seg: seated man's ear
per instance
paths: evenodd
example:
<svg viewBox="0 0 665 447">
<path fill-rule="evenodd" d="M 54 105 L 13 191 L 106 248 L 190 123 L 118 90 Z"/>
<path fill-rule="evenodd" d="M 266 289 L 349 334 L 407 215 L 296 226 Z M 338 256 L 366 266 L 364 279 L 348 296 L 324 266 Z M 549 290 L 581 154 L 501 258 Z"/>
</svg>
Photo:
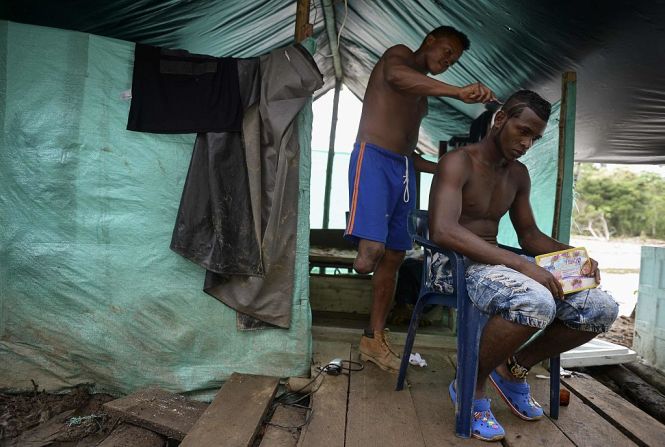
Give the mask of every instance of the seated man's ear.
<svg viewBox="0 0 665 447">
<path fill-rule="evenodd" d="M 502 109 L 495 114 L 492 127 L 489 131 L 496 130 L 497 130 L 503 127 L 503 126 L 507 120 L 507 116 L 506 112 Z"/>
</svg>

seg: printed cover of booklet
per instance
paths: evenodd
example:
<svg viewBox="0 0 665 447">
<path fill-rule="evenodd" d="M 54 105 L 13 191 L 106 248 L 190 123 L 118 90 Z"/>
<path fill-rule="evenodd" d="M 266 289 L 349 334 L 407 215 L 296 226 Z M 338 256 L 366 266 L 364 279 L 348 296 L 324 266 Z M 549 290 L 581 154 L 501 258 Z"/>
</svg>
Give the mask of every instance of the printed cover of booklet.
<svg viewBox="0 0 665 447">
<path fill-rule="evenodd" d="M 583 246 L 541 255 L 535 257 L 536 264 L 551 272 L 562 285 L 564 294 L 569 294 L 588 289 L 594 288 L 598 286 L 594 277 L 583 276 L 581 272 L 582 268 L 589 259 L 586 249 Z"/>
</svg>

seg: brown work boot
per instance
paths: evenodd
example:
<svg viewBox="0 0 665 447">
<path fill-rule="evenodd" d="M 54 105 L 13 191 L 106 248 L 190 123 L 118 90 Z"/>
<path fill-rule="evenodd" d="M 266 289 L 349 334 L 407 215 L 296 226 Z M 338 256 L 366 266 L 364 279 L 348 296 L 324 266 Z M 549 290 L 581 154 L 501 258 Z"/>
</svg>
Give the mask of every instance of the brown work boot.
<svg viewBox="0 0 665 447">
<path fill-rule="evenodd" d="M 390 345 L 388 329 L 384 329 L 384 332 L 375 332 L 373 338 L 367 337 L 363 335 L 360 342 L 360 359 L 364 361 L 370 361 L 374 363 L 382 369 L 391 372 L 398 372 L 400 367 L 401 361 L 398 354 L 397 355 Z"/>
</svg>

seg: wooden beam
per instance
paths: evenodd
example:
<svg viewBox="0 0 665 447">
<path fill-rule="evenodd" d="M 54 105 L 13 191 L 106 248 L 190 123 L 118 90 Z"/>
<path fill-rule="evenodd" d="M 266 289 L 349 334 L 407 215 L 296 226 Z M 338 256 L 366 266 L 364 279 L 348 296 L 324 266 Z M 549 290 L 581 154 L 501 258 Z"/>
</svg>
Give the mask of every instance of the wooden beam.
<svg viewBox="0 0 665 447">
<path fill-rule="evenodd" d="M 342 81 L 338 79 L 335 83 L 334 99 L 333 106 L 330 135 L 328 156 L 327 161 L 326 178 L 324 198 L 323 228 L 327 229 L 329 225 L 330 200 L 332 179 L 332 175 L 334 159 L 335 143 L 339 98 Z"/>
<path fill-rule="evenodd" d="M 262 425 L 263 419 L 276 392 L 279 382 L 278 378 L 233 373 L 229 379 L 218 393 L 213 401 L 191 429 L 180 445 L 182 447 L 218 446 L 233 447 L 248 447 L 252 445 L 255 437 Z"/>
<path fill-rule="evenodd" d="M 584 402 L 634 442 L 641 446 L 655 446 L 662 445 L 665 438 L 665 426 L 661 423 L 592 378 L 582 377 L 572 377 L 570 378 L 562 378 L 562 383 Z"/>
<path fill-rule="evenodd" d="M 369 276 L 340 277 L 332 275 L 318 276 L 310 276 L 310 303 L 312 311 L 317 311 L 340 312 L 352 314 L 359 314 L 369 316 L 372 300 L 372 286 Z"/>
<path fill-rule="evenodd" d="M 128 396 L 105 403 L 102 407 L 110 414 L 121 418 L 125 421 L 145 428 L 171 438 L 182 440 L 194 424 L 204 412 L 208 405 L 204 403 L 190 400 L 180 395 L 171 393 L 158 388 L 151 388 L 138 391 Z"/>
<path fill-rule="evenodd" d="M 341 81 L 343 77 L 343 69 L 341 63 L 341 59 L 339 51 L 338 32 L 336 22 L 335 12 L 332 0 L 322 0 L 323 6 L 323 14 L 326 31 L 333 61 L 333 66 L 336 80 Z"/>
<path fill-rule="evenodd" d="M 101 443 L 96 445 L 99 447 L 163 447 L 167 440 L 160 435 L 147 429 L 129 424 L 122 424 L 114 429 L 110 435 Z"/>
<path fill-rule="evenodd" d="M 310 0 L 298 0 L 297 3 L 296 16 L 295 39 L 296 43 L 300 42 L 312 35 L 313 30 L 313 26 L 309 22 Z"/>
<path fill-rule="evenodd" d="M 560 111 L 559 134 L 558 167 L 552 237 L 566 244 L 569 242 L 572 213 L 573 170 L 574 166 L 575 140 L 576 96 L 576 72 L 565 72 L 562 77 L 562 91 Z"/>
</svg>

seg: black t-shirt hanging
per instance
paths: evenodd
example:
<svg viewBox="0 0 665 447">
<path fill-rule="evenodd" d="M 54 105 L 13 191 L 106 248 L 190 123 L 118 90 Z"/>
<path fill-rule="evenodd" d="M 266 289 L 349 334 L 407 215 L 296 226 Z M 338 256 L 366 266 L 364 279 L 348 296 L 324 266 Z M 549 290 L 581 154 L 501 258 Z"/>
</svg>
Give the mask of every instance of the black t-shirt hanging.
<svg viewBox="0 0 665 447">
<path fill-rule="evenodd" d="M 132 97 L 127 130 L 157 133 L 184 133 L 240 131 L 242 126 L 242 110 L 237 69 L 237 60 L 233 58 L 222 58 L 193 54 L 183 50 L 170 50 L 136 43 L 132 90 Z"/>
</svg>

